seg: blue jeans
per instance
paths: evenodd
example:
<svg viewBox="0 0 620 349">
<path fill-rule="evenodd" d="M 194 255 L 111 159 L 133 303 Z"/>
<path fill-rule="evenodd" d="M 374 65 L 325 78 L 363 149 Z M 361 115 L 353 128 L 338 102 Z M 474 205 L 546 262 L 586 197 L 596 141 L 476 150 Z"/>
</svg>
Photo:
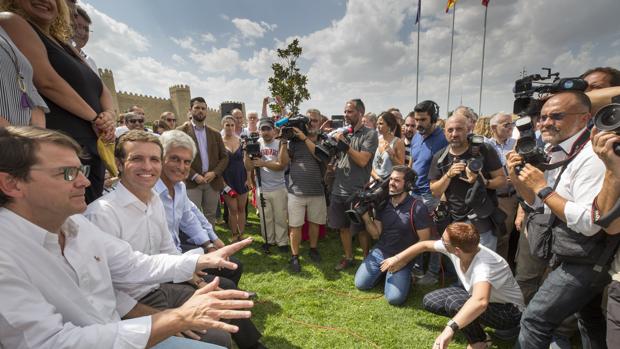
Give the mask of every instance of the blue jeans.
<svg viewBox="0 0 620 349">
<path fill-rule="evenodd" d="M 385 279 L 384 295 L 389 304 L 394 305 L 399 305 L 405 302 L 408 295 L 411 283 L 411 272 L 413 265 L 412 261 L 406 266 L 394 273 L 388 272 Z M 360 265 L 355 276 L 355 287 L 361 290 L 367 290 L 372 288 L 376 285 L 380 278 L 384 274 L 380 269 L 381 263 L 385 258 L 383 254 L 379 249 L 375 248 L 369 254 Z"/>
<path fill-rule="evenodd" d="M 153 347 L 153 349 L 207 349 L 223 349 L 223 347 L 217 345 L 190 339 L 178 337 L 169 337 L 169 338 L 161 342 Z"/>
<path fill-rule="evenodd" d="M 610 278 L 606 270 L 600 273 L 594 272 L 592 264 L 577 264 L 564 262 L 557 268 L 550 273 L 538 291 L 531 300 L 526 309 L 521 320 L 521 331 L 515 348 L 548 348 L 552 338 L 553 332 L 562 322 L 565 318 L 572 314 L 577 313 L 584 326 L 582 336 L 590 339 L 592 349 L 605 348 L 606 323 L 601 311 L 601 296 L 603 290 Z"/>
</svg>

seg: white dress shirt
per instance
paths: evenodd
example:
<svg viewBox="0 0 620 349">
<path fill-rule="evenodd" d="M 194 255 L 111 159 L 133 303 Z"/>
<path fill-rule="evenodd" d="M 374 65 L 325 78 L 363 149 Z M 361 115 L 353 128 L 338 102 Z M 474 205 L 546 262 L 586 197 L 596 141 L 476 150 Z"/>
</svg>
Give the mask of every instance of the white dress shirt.
<svg viewBox="0 0 620 349">
<path fill-rule="evenodd" d="M 91 222 L 107 233 L 129 243 L 134 250 L 150 255 L 165 254 L 180 254 L 173 242 L 168 227 L 164 207 L 158 195 L 153 191 L 149 203 L 145 204 L 126 188 L 120 181 L 115 190 L 91 203 L 84 214 Z M 125 292 L 135 300 L 139 300 L 159 287 L 159 283 L 151 284 L 140 284 L 126 285 Z M 119 306 L 118 311 L 123 315 L 135 305 L 135 301 L 131 301 L 120 294 L 118 300 Z"/>
<path fill-rule="evenodd" d="M 58 235 L 49 232 L 5 208 L 0 208 L 0 232 L 2 241 L 0 248 L 0 348 L 144 348 L 150 335 L 151 327 L 151 317 L 144 317 L 122 321 L 116 310 L 116 298 L 113 284 L 122 290 L 127 283 L 149 283 L 187 280 L 192 276 L 198 256 L 173 256 L 167 255 L 149 256 L 133 251 L 128 243 L 104 233 L 82 216 L 76 215 L 69 217 L 62 227 L 65 237 L 64 257 L 57 243 Z"/>
<path fill-rule="evenodd" d="M 567 227 L 576 232 L 589 236 L 596 234 L 601 228 L 593 223 L 592 216 L 592 202 L 602 186 L 605 172 L 605 165 L 594 153 L 591 142 L 587 142 L 583 148 L 567 166 L 560 178 L 555 191 L 558 195 L 567 200 L 564 210 L 564 214 L 566 218 Z M 552 152 L 550 163 L 555 163 L 566 159 L 576 141 L 586 128 L 559 144 L 560 150 Z M 553 187 L 561 168 L 545 171 L 545 177 L 549 187 Z M 532 207 L 541 207 L 542 201 L 537 197 Z M 545 213 L 551 213 L 550 207 L 544 205 Z"/>
</svg>

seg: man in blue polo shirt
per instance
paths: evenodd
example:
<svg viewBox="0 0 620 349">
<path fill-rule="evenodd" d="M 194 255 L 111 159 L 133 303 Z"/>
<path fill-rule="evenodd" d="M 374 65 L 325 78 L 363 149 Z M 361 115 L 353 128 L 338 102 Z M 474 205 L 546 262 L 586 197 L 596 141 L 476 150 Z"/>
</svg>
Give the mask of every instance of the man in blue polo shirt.
<svg viewBox="0 0 620 349">
<path fill-rule="evenodd" d="M 432 195 L 428 176 L 429 170 L 434 154 L 448 145 L 446 138 L 442 129 L 435 125 L 439 117 L 439 107 L 434 101 L 426 100 L 416 105 L 414 109 L 414 115 L 417 133 L 414 136 L 411 142 L 411 147 L 412 167 L 418 176 L 413 192 L 413 196 L 422 201 L 426 206 L 429 212 L 434 211 L 440 201 Z M 423 260 L 423 256 L 420 256 L 416 259 L 414 267 L 414 275 L 422 276 L 417 282 L 418 284 L 427 285 L 435 284 L 438 280 L 438 276 L 440 267 L 440 255 L 434 252 L 430 256 L 427 275 L 421 275 L 424 271 Z"/>
</svg>

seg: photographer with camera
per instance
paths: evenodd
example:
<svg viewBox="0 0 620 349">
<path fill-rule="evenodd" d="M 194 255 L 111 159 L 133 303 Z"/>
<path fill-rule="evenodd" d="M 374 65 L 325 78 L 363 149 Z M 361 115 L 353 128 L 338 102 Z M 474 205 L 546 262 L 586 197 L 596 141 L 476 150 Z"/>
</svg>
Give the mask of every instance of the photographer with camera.
<svg viewBox="0 0 620 349">
<path fill-rule="evenodd" d="M 501 162 L 496 151 L 483 141 L 483 137 L 475 135 L 468 136 L 470 123 L 469 119 L 461 115 L 452 115 L 446 122 L 445 134 L 448 141 L 448 146 L 434 155 L 429 172 L 430 188 L 435 198 L 439 198 L 445 194 L 447 201 L 449 213 L 452 221 L 473 223 L 480 234 L 480 243 L 495 252 L 498 236 L 505 232 L 504 220 L 505 215 L 498 207 L 495 190 L 506 185 L 506 179 Z"/>
<path fill-rule="evenodd" d="M 260 146 L 260 154 L 253 154 L 253 151 L 248 150 L 246 144 L 245 161 L 246 169 L 253 170 L 256 175 L 255 181 L 257 192 L 260 198 L 260 204 L 263 209 L 260 215 L 262 234 L 265 240 L 262 248 L 264 253 L 270 254 L 270 245 L 277 245 L 281 251 L 288 251 L 287 224 L 287 193 L 284 176 L 284 170 L 289 163 L 282 153 L 286 151 L 285 140 L 275 139 L 276 132 L 273 118 L 261 118 L 259 122 L 260 138 L 257 142 Z M 253 155 L 260 155 L 256 159 Z"/>
<path fill-rule="evenodd" d="M 328 212 L 328 223 L 330 228 L 339 230 L 345 256 L 334 269 L 341 270 L 354 266 L 352 242 L 352 235 L 364 229 L 363 224 L 354 224 L 347 217 L 344 212 L 350 208 L 349 198 L 356 192 L 363 188 L 370 177 L 373 156 L 376 151 L 378 144 L 377 132 L 364 126 L 361 121 L 365 111 L 364 103 L 359 99 L 353 99 L 346 103 L 344 112 L 346 120 L 353 130 L 348 141 L 343 132 L 337 132 L 333 137 L 338 143 L 338 148 L 340 152 L 337 156 L 335 171 L 335 177 L 331 194 Z M 360 239 L 360 243 L 363 249 L 368 249 L 369 241 Z"/>
<path fill-rule="evenodd" d="M 369 234 L 378 241 L 359 267 L 355 276 L 355 287 L 361 290 L 368 290 L 375 286 L 385 272 L 381 270 L 381 265 L 384 260 L 397 254 L 419 241 L 428 240 L 431 234 L 431 228 L 433 223 L 425 206 L 422 202 L 413 198 L 409 193 L 413 188 L 416 178 L 415 172 L 410 168 L 403 165 L 393 166 L 389 181 L 389 194 L 381 204 L 382 208 L 376 210 L 374 220 L 371 219 L 368 211 L 361 216 Z M 388 271 L 385 277 L 384 295 L 390 305 L 399 305 L 405 302 L 411 283 L 411 271 L 413 267 L 413 261 L 405 267 L 396 272 Z"/>
<path fill-rule="evenodd" d="M 507 165 L 512 183 L 530 211 L 526 224 L 529 242 L 533 253 L 544 259 L 551 258 L 550 266 L 554 267 L 528 305 L 523 315 L 517 348 L 541 348 L 549 346 L 553 332 L 565 318 L 576 312 L 594 347 L 605 347 L 605 322 L 600 310 L 602 290 L 609 281 L 605 266 L 600 266 L 598 258 L 605 249 L 606 236 L 592 220 L 592 203 L 602 184 L 605 171 L 603 162 L 594 154 L 592 146 L 588 141 L 589 133 L 586 126 L 590 116 L 591 102 L 583 92 L 572 90 L 555 94 L 546 101 L 541 111 L 542 133 L 543 142 L 549 143 L 550 165 L 561 163 L 561 167 L 549 168 L 544 172 L 532 164 L 524 161 L 523 151 L 518 149 L 520 140 L 517 144 L 517 151 L 508 154 Z"/>
<path fill-rule="evenodd" d="M 289 140 L 287 151 L 283 151 L 283 159 L 289 163 L 288 186 L 288 214 L 290 245 L 292 254 L 289 266 L 291 271 L 297 273 L 301 271 L 301 267 L 299 259 L 299 248 L 302 237 L 302 229 L 306 215 L 308 222 L 308 231 L 310 243 L 309 258 L 316 263 L 322 261 L 317 248 L 319 233 L 319 226 L 326 223 L 327 212 L 320 160 L 315 157 L 315 152 L 318 132 L 320 128 L 321 116 L 314 108 L 307 112 L 307 116 L 293 118 L 304 123 L 302 129 L 294 126 L 291 127 L 295 135 Z"/>
</svg>

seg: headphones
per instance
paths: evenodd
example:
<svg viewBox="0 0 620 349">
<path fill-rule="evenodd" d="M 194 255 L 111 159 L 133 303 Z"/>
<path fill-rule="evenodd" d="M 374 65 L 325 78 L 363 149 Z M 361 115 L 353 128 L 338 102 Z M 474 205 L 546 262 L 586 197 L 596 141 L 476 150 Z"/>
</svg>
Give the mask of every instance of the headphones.
<svg viewBox="0 0 620 349">
<path fill-rule="evenodd" d="M 431 100 L 426 100 L 417 104 L 415 109 L 414 110 L 419 108 L 420 109 L 424 110 L 431 109 L 426 112 L 430 114 L 431 123 L 436 123 L 439 118 L 439 105 L 435 102 Z M 430 104 L 430 106 L 426 105 Z"/>
<path fill-rule="evenodd" d="M 410 167 L 406 167 L 404 179 L 405 183 L 404 192 L 409 192 L 413 190 L 418 177 L 416 172 L 411 168 Z"/>
</svg>

